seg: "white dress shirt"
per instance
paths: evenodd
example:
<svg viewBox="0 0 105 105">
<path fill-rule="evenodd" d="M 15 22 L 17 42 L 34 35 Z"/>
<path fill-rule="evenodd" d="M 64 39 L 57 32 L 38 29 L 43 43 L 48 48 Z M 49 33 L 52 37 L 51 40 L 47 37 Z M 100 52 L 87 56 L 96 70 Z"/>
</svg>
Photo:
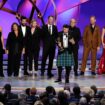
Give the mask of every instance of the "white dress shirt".
<svg viewBox="0 0 105 105">
<path fill-rule="evenodd" d="M 63 46 L 64 48 L 68 48 L 68 33 L 64 34 L 66 33 L 63 33 Z"/>
<path fill-rule="evenodd" d="M 26 26 L 21 26 L 23 35 L 23 37 L 25 37 L 26 31 Z"/>
<path fill-rule="evenodd" d="M 53 31 L 52 27 L 53 26 L 48 24 L 48 31 L 50 27 L 51 29 L 51 33 L 50 33 L 52 36 L 52 31 Z"/>
</svg>

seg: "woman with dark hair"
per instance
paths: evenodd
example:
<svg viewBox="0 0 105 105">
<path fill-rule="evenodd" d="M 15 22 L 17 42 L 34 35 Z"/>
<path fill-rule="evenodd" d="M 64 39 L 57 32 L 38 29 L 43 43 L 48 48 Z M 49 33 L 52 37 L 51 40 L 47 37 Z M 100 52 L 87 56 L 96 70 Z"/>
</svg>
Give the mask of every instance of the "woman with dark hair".
<svg viewBox="0 0 105 105">
<path fill-rule="evenodd" d="M 8 76 L 12 76 L 13 72 L 14 74 L 14 76 L 18 76 L 20 64 L 21 55 L 22 49 L 22 44 L 23 46 L 22 41 L 22 35 L 20 34 L 19 27 L 17 23 L 13 23 L 11 27 L 11 31 L 8 36 L 6 45 L 6 49 L 8 54 L 8 67 L 7 71 L 8 69 L 7 73 L 8 71 Z"/>
<path fill-rule="evenodd" d="M 3 53 L 5 53 L 5 51 L 4 48 L 5 50 L 4 46 L 4 42 L 2 34 L 2 28 L 0 26 L 0 77 L 4 77 L 3 70 Z"/>
</svg>

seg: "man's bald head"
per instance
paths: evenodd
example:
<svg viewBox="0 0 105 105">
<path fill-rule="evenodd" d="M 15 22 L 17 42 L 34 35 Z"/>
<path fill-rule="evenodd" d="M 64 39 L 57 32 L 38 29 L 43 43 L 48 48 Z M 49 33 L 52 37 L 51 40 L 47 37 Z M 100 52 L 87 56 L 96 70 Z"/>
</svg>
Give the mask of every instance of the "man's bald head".
<svg viewBox="0 0 105 105">
<path fill-rule="evenodd" d="M 70 25 L 71 27 L 75 27 L 76 25 L 76 19 L 72 18 L 70 21 Z"/>
<path fill-rule="evenodd" d="M 93 26 L 96 22 L 96 17 L 95 16 L 91 16 L 90 18 L 90 22 Z"/>
</svg>

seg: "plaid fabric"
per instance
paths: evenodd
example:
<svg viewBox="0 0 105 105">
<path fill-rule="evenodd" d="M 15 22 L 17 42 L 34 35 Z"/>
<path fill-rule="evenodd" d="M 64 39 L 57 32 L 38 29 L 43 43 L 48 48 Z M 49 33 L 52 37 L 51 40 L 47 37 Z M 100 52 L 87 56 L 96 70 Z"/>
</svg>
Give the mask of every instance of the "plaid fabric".
<svg viewBox="0 0 105 105">
<path fill-rule="evenodd" d="M 66 52 L 61 53 L 63 54 L 58 55 L 57 60 L 57 66 L 61 66 L 65 67 L 66 66 L 70 66 L 74 65 L 74 61 L 73 54 L 69 54 L 67 50 Z"/>
</svg>

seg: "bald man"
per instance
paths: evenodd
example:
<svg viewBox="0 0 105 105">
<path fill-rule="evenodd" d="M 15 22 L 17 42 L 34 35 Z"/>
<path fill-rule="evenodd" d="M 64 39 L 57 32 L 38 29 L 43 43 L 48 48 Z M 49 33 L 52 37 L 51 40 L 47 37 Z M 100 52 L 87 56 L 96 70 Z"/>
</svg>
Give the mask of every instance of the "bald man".
<svg viewBox="0 0 105 105">
<path fill-rule="evenodd" d="M 79 42 L 81 38 L 81 34 L 80 30 L 76 25 L 76 20 L 72 18 L 70 21 L 70 27 L 69 28 L 70 34 L 73 38 L 75 42 L 75 43 L 72 47 L 73 54 L 75 63 L 74 68 L 74 75 L 77 76 L 78 76 L 78 70 L 77 72 L 78 68 L 78 55 L 79 43 L 77 42 Z"/>
<path fill-rule="evenodd" d="M 95 71 L 96 67 L 96 58 L 97 52 L 100 48 L 101 40 L 100 30 L 99 26 L 96 25 L 96 20 L 95 16 L 91 16 L 90 19 L 90 24 L 86 26 L 85 31 L 84 29 L 83 42 L 84 47 L 83 54 L 82 64 L 81 71 L 81 75 L 84 75 L 85 70 L 86 66 L 87 59 L 89 55 L 90 51 L 91 53 L 91 73 L 92 75 L 96 75 Z"/>
</svg>

